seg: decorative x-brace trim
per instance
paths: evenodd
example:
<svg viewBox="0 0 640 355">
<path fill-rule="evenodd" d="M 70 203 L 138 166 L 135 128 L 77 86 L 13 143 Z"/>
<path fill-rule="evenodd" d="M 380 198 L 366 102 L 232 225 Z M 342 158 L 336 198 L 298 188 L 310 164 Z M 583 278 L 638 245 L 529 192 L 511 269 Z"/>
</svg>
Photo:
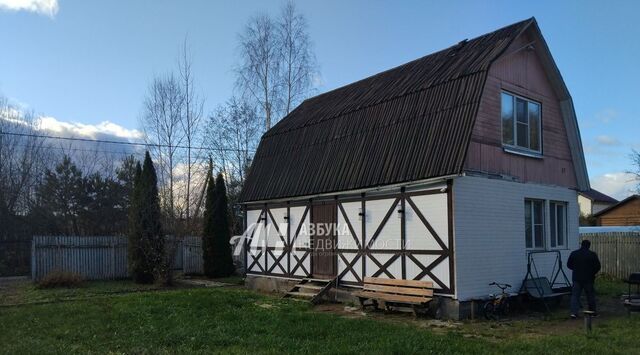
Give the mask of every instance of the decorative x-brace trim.
<svg viewBox="0 0 640 355">
<path fill-rule="evenodd" d="M 384 273 L 391 279 L 397 278 L 388 271 L 389 266 L 393 264 L 401 255 L 399 254 L 395 254 L 388 259 L 384 264 L 382 264 L 371 254 L 369 254 L 369 259 L 373 261 L 379 268 L 372 276 L 373 277 L 377 277 Z"/>
<path fill-rule="evenodd" d="M 302 256 L 300 259 L 293 251 L 291 254 L 296 261 L 296 265 L 295 266 L 291 271 L 291 275 L 294 275 L 298 268 L 302 269 L 305 275 L 309 275 L 311 273 L 304 266 L 304 260 L 311 254 L 311 250 L 307 250 Z"/>
<path fill-rule="evenodd" d="M 246 270 L 252 270 L 252 269 L 256 264 L 260 270 L 260 272 L 264 272 L 264 268 L 262 266 L 259 262 L 259 261 L 263 254 L 263 250 L 259 250 L 261 251 L 255 256 L 251 253 L 249 251 L 248 255 L 252 258 L 253 261 L 252 262 Z"/>
<path fill-rule="evenodd" d="M 295 245 L 295 241 L 296 241 L 299 235 L 301 229 L 305 221 L 307 215 L 309 211 L 309 207 L 307 206 L 304 211 L 301 218 L 300 222 L 299 222 L 292 239 L 291 240 L 291 244 L 292 246 Z"/>
<path fill-rule="evenodd" d="M 414 277 L 414 280 L 422 280 L 423 276 L 428 276 L 444 290 L 450 289 L 438 278 L 430 271 L 441 262 L 449 256 L 447 255 L 442 255 L 437 258 L 427 266 L 425 266 L 416 258 L 411 254 L 407 254 L 407 257 L 413 261 L 422 271 L 422 272 Z"/>
<path fill-rule="evenodd" d="M 283 235 L 282 234 L 279 229 L 278 224 L 272 214 L 270 209 L 267 209 L 267 211 L 268 215 L 271 220 L 272 223 L 271 223 L 275 228 L 275 229 L 278 234 L 278 236 L 285 246 L 287 246 L 287 242 Z"/>
<path fill-rule="evenodd" d="M 413 201 L 408 195 L 406 198 L 406 202 L 408 202 L 411 207 L 421 221 L 426 227 L 432 235 L 433 237 L 442 249 L 443 250 L 447 251 L 449 249 L 448 248 L 444 243 L 441 238 L 436 232 L 429 222 L 427 220 Z"/>
<path fill-rule="evenodd" d="M 400 200 L 400 198 L 396 198 L 380 223 L 378 227 L 368 243 L 367 244 L 367 248 L 371 248 L 376 240 L 395 209 Z"/>
<path fill-rule="evenodd" d="M 343 218 L 347 225 L 349 229 L 350 233 L 358 248 L 358 250 L 362 248 L 359 240 L 358 239 L 354 229 L 341 203 L 338 203 L 338 206 Z"/>
<path fill-rule="evenodd" d="M 269 268 L 267 272 L 270 273 L 276 268 L 276 265 L 282 272 L 282 274 L 286 274 L 286 270 L 280 263 L 280 262 L 287 254 L 287 253 L 283 251 L 280 255 L 280 256 L 276 258 L 275 254 L 271 250 L 267 250 L 267 255 L 270 255 L 274 260 L 274 261 L 273 265 Z"/>
<path fill-rule="evenodd" d="M 362 280 L 358 274 L 354 269 L 355 264 L 362 256 L 362 254 L 357 253 L 351 262 L 347 260 L 343 253 L 338 253 L 339 256 L 345 264 L 345 268 L 340 274 L 337 278 L 338 280 L 342 279 L 349 271 L 354 276 L 357 281 L 358 282 L 362 282 Z"/>
</svg>

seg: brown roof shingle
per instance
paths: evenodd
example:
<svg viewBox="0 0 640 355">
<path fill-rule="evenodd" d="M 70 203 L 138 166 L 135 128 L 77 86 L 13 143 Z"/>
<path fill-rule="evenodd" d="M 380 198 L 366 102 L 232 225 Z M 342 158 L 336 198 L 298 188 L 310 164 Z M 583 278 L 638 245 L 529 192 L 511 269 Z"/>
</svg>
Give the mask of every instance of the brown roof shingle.
<svg viewBox="0 0 640 355">
<path fill-rule="evenodd" d="M 489 66 L 523 30 L 536 20 L 532 18 L 448 48 L 362 80 L 306 100 L 266 133 L 262 137 L 240 198 L 244 202 L 333 192 L 392 184 L 460 173 L 463 167 L 466 152 Z"/>
</svg>

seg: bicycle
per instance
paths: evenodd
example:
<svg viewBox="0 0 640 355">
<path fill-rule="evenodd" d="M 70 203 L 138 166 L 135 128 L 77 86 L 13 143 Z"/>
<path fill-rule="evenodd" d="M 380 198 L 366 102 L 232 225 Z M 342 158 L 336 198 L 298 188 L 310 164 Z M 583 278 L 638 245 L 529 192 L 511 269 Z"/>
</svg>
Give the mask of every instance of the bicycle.
<svg viewBox="0 0 640 355">
<path fill-rule="evenodd" d="M 500 316 L 505 316 L 509 314 L 509 294 L 505 290 L 512 287 L 511 285 L 507 284 L 502 284 L 493 282 L 488 285 L 498 287 L 501 291 L 500 295 L 490 294 L 490 300 L 484 303 L 483 309 L 484 317 L 488 320 L 499 320 Z"/>
</svg>

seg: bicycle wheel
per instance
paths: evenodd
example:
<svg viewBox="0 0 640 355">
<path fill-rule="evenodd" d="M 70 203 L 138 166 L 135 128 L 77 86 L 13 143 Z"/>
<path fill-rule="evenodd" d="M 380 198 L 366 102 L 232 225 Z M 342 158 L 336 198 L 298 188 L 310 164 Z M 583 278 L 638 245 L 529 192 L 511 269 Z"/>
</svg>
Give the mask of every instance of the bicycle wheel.
<svg viewBox="0 0 640 355">
<path fill-rule="evenodd" d="M 501 312 L 500 313 L 504 316 L 508 316 L 510 312 L 510 303 L 508 299 L 506 299 L 502 301 L 500 308 L 501 308 Z"/>
<path fill-rule="evenodd" d="M 483 307 L 483 312 L 485 319 L 490 320 L 497 320 L 497 316 L 495 306 L 492 300 L 486 302 Z"/>
</svg>

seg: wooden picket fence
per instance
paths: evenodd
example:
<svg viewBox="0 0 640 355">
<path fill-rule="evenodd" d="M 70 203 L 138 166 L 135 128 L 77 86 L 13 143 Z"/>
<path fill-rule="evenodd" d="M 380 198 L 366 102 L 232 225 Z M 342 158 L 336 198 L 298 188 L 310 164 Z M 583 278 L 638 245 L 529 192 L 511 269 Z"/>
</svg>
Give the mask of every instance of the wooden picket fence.
<svg viewBox="0 0 640 355">
<path fill-rule="evenodd" d="M 39 280 L 52 271 L 64 271 L 73 272 L 81 275 L 88 280 L 99 280 L 120 279 L 129 277 L 127 262 L 127 238 L 123 236 L 35 236 L 32 241 L 31 262 L 31 275 L 33 280 Z M 202 251 L 200 237 L 191 237 L 179 238 L 167 237 L 167 244 L 174 253 L 173 270 L 181 270 L 186 274 L 202 274 L 203 266 Z"/>
<path fill-rule="evenodd" d="M 588 239 L 591 243 L 591 250 L 597 253 L 602 266 L 601 273 L 620 279 L 625 279 L 633 272 L 640 272 L 640 232 L 631 231 L 629 232 L 610 232 L 584 233 L 580 234 L 580 240 Z"/>
</svg>

